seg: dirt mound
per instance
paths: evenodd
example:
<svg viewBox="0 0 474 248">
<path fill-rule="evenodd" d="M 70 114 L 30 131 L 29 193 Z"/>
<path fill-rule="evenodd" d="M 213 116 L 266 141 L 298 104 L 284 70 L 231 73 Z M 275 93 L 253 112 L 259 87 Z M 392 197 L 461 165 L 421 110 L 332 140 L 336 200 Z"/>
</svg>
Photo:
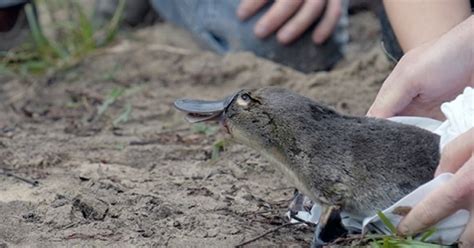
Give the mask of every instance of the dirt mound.
<svg viewBox="0 0 474 248">
<path fill-rule="evenodd" d="M 280 173 L 253 151 L 228 141 L 226 135 L 214 126 L 190 126 L 172 106 L 174 99 L 182 97 L 219 98 L 241 88 L 276 86 L 289 88 L 350 114 L 364 115 L 391 66 L 379 48 L 377 20 L 370 13 L 361 13 L 352 17 L 352 41 L 347 58 L 334 71 L 311 74 L 303 74 L 246 53 L 232 54 L 222 57 L 199 49 L 186 33 L 164 24 L 136 32 L 134 40 L 122 40 L 112 47 L 96 53 L 74 68 L 36 80 L 1 77 L 0 94 L 0 162 L 3 169 L 0 179 L 0 247 L 15 247 L 114 246 L 230 247 L 284 223 L 284 215 L 293 192 Z M 251 244 L 255 246 L 307 246 L 312 238 L 311 229 L 303 226 L 292 226 L 273 233 Z"/>
</svg>

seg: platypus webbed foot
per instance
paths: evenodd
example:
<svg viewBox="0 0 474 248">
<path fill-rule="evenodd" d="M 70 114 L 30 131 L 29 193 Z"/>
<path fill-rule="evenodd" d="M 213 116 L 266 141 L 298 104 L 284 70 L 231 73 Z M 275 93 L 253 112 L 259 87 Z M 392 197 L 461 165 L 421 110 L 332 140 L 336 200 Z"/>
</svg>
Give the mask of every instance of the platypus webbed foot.
<svg viewBox="0 0 474 248">
<path fill-rule="evenodd" d="M 324 245 L 348 234 L 347 230 L 342 223 L 341 212 L 339 207 L 335 206 L 331 206 L 329 207 L 325 207 L 319 221 L 314 234 L 312 243 L 311 248 L 318 248 Z"/>
</svg>

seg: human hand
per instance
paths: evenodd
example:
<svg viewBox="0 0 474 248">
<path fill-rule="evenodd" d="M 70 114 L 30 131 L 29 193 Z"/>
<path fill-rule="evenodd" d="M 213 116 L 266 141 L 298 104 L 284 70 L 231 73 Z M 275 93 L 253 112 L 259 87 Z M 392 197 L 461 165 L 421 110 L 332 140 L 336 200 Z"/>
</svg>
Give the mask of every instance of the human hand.
<svg viewBox="0 0 474 248">
<path fill-rule="evenodd" d="M 474 65 L 472 44 L 474 43 L 474 18 L 470 17 L 466 20 L 438 39 L 425 44 L 406 53 L 385 81 L 368 113 L 369 116 L 384 118 L 399 115 L 424 116 L 442 120 L 444 117 L 440 109 L 440 104 L 453 99 L 468 85 L 474 85 Z"/>
<path fill-rule="evenodd" d="M 433 225 L 460 209 L 465 209 L 471 212 L 469 221 L 460 239 L 461 247 L 469 248 L 474 247 L 474 148 L 474 127 L 470 130 L 459 136 L 448 144 L 443 150 L 439 167 L 436 173 L 439 174 L 443 172 L 455 172 L 455 174 L 446 184 L 432 192 L 412 209 L 399 225 L 398 229 L 401 234 L 407 235 L 416 234 Z"/>
<path fill-rule="evenodd" d="M 442 154 L 439 165 L 435 173 L 435 177 L 441 174 L 447 172 L 454 173 L 459 170 L 466 161 L 473 155 L 474 147 L 474 128 L 471 128 L 466 132 L 457 137 L 452 141 L 447 144 L 443 149 Z M 474 179 L 474 174 L 472 176 Z"/>
<path fill-rule="evenodd" d="M 289 44 L 294 41 L 304 33 L 314 22 L 317 18 L 323 15 L 322 19 L 317 25 L 313 33 L 312 38 L 315 43 L 320 44 L 330 37 L 340 18 L 342 10 L 342 5 L 341 0 L 276 0 L 270 8 L 260 19 L 254 27 L 254 32 L 257 37 L 264 38 L 277 31 L 277 40 L 283 44 Z M 242 21 L 252 16 L 268 2 L 268 0 L 242 0 L 237 11 L 237 15 Z M 325 14 L 322 13 L 325 8 Z"/>
</svg>

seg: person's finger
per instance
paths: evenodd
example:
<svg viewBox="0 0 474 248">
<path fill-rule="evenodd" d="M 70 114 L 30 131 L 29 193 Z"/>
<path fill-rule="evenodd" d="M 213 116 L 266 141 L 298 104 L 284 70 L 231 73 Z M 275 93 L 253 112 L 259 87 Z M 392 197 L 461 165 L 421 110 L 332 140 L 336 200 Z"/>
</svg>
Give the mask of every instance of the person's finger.
<svg viewBox="0 0 474 248">
<path fill-rule="evenodd" d="M 474 208 L 471 212 L 470 220 L 464 230 L 464 231 L 459 240 L 461 248 L 469 248 L 474 247 L 474 218 L 473 214 Z"/>
<path fill-rule="evenodd" d="M 245 20 L 253 15 L 269 1 L 267 0 L 242 0 L 237 9 L 237 15 L 241 20 Z"/>
<path fill-rule="evenodd" d="M 409 74 L 407 71 L 410 66 L 410 62 L 406 62 L 402 59 L 387 78 L 383 84 L 367 114 L 367 116 L 383 118 L 392 117 L 404 109 L 417 95 L 418 90 L 415 86 L 410 84 L 409 78 Z"/>
<path fill-rule="evenodd" d="M 319 17 L 324 7 L 325 0 L 306 0 L 303 5 L 294 17 L 293 17 L 277 32 L 277 37 L 280 42 L 284 44 L 288 44 L 292 42 L 308 29 L 307 28 L 313 24 L 315 20 Z"/>
<path fill-rule="evenodd" d="M 276 1 L 263 17 L 259 20 L 255 26 L 254 30 L 255 34 L 258 38 L 264 38 L 276 31 L 284 23 L 297 11 L 303 2 L 303 0 L 279 0 L 281 1 Z"/>
<path fill-rule="evenodd" d="M 326 10 L 321 21 L 318 24 L 313 34 L 313 41 L 318 44 L 322 43 L 331 35 L 337 24 L 341 16 L 342 12 L 342 0 L 328 0 Z"/>
<path fill-rule="evenodd" d="M 452 192 L 448 192 L 441 189 L 436 192 L 432 192 L 429 196 L 416 205 L 401 222 L 398 227 L 398 231 L 403 235 L 413 235 L 419 233 L 428 228 L 434 225 L 441 220 L 446 217 L 455 212 L 459 208 L 459 204 L 453 204 L 455 203 L 446 199 L 448 196 L 453 199 Z"/>
<path fill-rule="evenodd" d="M 474 148 L 474 128 L 471 129 L 457 137 L 446 145 L 443 150 L 441 156 L 440 162 L 438 167 L 435 173 L 435 176 L 445 172 L 449 172 L 453 173 L 457 171 L 473 154 Z"/>
<path fill-rule="evenodd" d="M 472 199 L 474 180 L 472 176 L 474 172 L 474 158 L 469 159 L 461 170 L 443 186 L 436 189 L 414 207 L 402 220 L 398 227 L 399 232 L 404 235 L 411 235 L 416 234 L 432 226 L 451 214 L 460 209 L 468 209 L 470 204 L 469 200 Z"/>
</svg>

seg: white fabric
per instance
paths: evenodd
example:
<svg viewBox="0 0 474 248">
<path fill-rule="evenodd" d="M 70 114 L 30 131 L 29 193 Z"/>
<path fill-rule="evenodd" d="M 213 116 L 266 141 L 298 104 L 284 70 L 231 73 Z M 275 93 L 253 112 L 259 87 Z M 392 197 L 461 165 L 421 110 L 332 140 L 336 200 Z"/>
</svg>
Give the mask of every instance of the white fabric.
<svg viewBox="0 0 474 248">
<path fill-rule="evenodd" d="M 460 134 L 465 132 L 474 126 L 474 90 L 472 87 L 468 87 L 464 90 L 463 94 L 459 95 L 456 99 L 450 102 L 442 104 L 441 109 L 447 120 L 440 125 L 434 132 L 441 136 L 440 146 L 442 148 Z"/>
<path fill-rule="evenodd" d="M 465 210 L 460 210 L 435 225 L 436 231 L 433 235 L 430 236 L 428 240 L 442 244 L 448 245 L 452 244 L 458 240 L 469 218 L 469 212 Z M 387 218 L 396 226 L 401 222 L 401 217 L 391 212 L 399 206 L 407 206 L 412 207 L 423 199 L 428 194 L 448 181 L 454 174 L 446 173 L 435 178 L 429 182 L 423 185 L 388 208 L 382 211 Z M 386 234 L 390 233 L 384 225 L 379 219 L 377 215 L 374 215 L 363 220 L 363 228 L 365 229 L 368 223 L 372 223 L 376 225 L 378 229 L 383 230 Z"/>
<path fill-rule="evenodd" d="M 420 127 L 440 135 L 440 151 L 448 143 L 456 137 L 474 127 L 474 89 L 471 87 L 467 87 L 462 94 L 457 97 L 453 101 L 442 104 L 441 109 L 447 120 L 442 122 L 433 119 L 421 117 L 394 117 L 388 119 L 390 120 Z M 435 225 L 436 232 L 427 240 L 447 245 L 452 244 L 458 240 L 468 221 L 469 217 L 469 212 L 465 210 L 460 210 Z M 428 194 L 448 181 L 454 175 L 450 173 L 444 173 L 418 188 L 391 206 L 382 211 L 395 226 L 399 224 L 401 217 L 391 213 L 397 206 L 408 206 L 412 207 L 423 199 Z M 359 227 L 365 232 L 369 222 L 385 233 L 389 235 L 389 231 L 381 222 L 376 214 L 364 219 L 363 223 L 359 223 Z M 298 215 L 304 219 L 316 223 L 320 214 L 320 206 L 315 203 L 311 212 L 318 215 L 304 214 Z M 356 227 L 357 223 L 349 218 L 342 217 L 344 224 L 350 224 L 351 227 Z"/>
</svg>

